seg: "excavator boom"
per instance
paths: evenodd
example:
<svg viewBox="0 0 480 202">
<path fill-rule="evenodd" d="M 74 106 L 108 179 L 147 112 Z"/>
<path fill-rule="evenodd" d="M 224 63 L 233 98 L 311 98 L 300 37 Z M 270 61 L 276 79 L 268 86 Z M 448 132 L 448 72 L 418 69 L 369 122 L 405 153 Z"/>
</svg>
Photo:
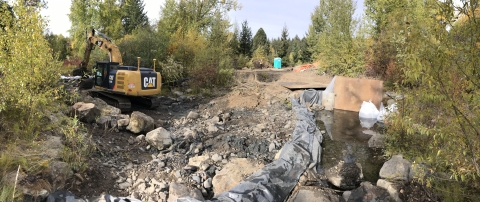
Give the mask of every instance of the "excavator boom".
<svg viewBox="0 0 480 202">
<path fill-rule="evenodd" d="M 92 29 L 87 35 L 86 44 L 86 48 L 84 54 L 84 59 L 82 63 L 82 70 L 86 70 L 90 59 L 91 51 L 94 49 L 95 45 L 102 49 L 104 51 L 108 53 L 110 62 L 116 62 L 120 64 L 121 65 L 123 64 L 121 54 L 118 47 L 111 41 L 111 39 L 102 33 L 94 29 Z M 101 36 L 102 37 L 98 37 L 97 34 Z"/>
</svg>

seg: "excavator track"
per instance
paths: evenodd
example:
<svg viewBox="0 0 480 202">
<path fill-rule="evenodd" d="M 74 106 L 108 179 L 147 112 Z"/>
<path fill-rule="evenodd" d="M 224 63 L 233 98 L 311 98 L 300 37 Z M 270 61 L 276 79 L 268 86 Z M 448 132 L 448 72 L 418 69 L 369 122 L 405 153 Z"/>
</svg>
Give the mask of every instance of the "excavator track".
<svg viewBox="0 0 480 202">
<path fill-rule="evenodd" d="M 101 99 L 110 105 L 116 107 L 120 109 L 122 113 L 126 112 L 130 112 L 132 111 L 131 107 L 133 102 L 134 103 L 143 107 L 144 108 L 153 109 L 159 107 L 160 103 L 160 102 L 159 98 L 155 97 L 139 96 L 131 96 L 117 95 L 109 93 L 107 93 L 97 90 L 93 89 L 89 91 L 89 92 L 92 97 L 96 97 Z"/>
<path fill-rule="evenodd" d="M 96 90 L 95 90 L 88 91 L 92 97 L 97 97 L 101 99 L 107 103 L 107 104 L 111 105 L 120 109 L 122 113 L 125 112 L 130 112 L 131 110 L 131 102 L 129 98 L 121 95 L 117 95 L 108 93 L 106 93 Z"/>
</svg>

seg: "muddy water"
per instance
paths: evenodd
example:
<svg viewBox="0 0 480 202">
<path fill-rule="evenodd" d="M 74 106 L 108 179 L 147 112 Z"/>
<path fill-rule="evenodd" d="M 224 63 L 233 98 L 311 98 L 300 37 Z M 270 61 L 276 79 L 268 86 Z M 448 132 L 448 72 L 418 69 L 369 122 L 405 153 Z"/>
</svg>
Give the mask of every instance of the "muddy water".
<svg viewBox="0 0 480 202">
<path fill-rule="evenodd" d="M 338 110 L 326 111 L 317 112 L 316 116 L 319 129 L 327 132 L 324 136 L 322 147 L 323 149 L 322 154 L 321 165 L 322 169 L 327 169 L 337 165 L 340 160 L 344 160 L 346 162 L 352 162 L 354 161 L 361 164 L 365 181 L 376 183 L 379 177 L 378 174 L 385 160 L 380 150 L 372 149 L 368 147 L 368 141 L 371 136 L 364 133 L 368 130 L 381 131 L 381 129 L 376 123 L 374 127 L 367 129 L 361 127 L 358 112 L 354 112 Z"/>
</svg>

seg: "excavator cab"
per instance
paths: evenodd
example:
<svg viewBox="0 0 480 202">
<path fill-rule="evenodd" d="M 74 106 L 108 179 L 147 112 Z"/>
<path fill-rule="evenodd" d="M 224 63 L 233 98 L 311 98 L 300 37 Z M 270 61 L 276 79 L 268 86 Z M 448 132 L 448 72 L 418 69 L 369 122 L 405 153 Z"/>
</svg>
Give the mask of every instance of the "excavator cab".
<svg viewBox="0 0 480 202">
<path fill-rule="evenodd" d="M 107 89 L 113 89 L 115 84 L 115 75 L 111 75 L 112 70 L 117 70 L 119 65 L 119 63 L 113 62 L 97 62 L 95 73 L 95 86 L 98 86 Z"/>
</svg>

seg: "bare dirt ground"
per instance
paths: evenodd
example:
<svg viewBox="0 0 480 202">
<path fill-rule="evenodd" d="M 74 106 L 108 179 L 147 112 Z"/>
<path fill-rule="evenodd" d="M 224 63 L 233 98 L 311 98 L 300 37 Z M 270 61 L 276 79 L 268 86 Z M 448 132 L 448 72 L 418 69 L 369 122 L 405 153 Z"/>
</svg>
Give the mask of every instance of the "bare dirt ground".
<svg viewBox="0 0 480 202">
<path fill-rule="evenodd" d="M 333 77 L 327 76 L 320 76 L 311 71 L 298 72 L 270 70 L 247 70 L 237 71 L 232 88 L 222 89 L 215 89 L 210 96 L 194 95 L 189 95 L 187 86 L 174 89 L 184 95 L 167 96 L 161 97 L 161 105 L 155 109 L 144 109 L 134 105 L 134 110 L 139 111 L 153 118 L 156 122 L 156 127 L 163 127 L 175 134 L 175 144 L 170 149 L 163 151 L 152 148 L 144 141 L 136 141 L 137 135 L 127 131 L 118 131 L 111 129 L 104 129 L 94 124 L 86 124 L 97 146 L 96 150 L 89 160 L 89 167 L 86 172 L 80 174 L 68 181 L 65 188 L 78 196 L 85 198 L 99 196 L 103 193 L 115 196 L 127 196 L 150 201 L 167 201 L 168 192 L 162 189 L 160 194 L 150 195 L 136 192 L 132 189 L 121 189 L 118 185 L 126 179 L 131 178 L 133 172 L 136 178 L 148 180 L 155 179 L 166 184 L 178 181 L 186 182 L 190 187 L 201 189 L 205 199 L 211 198 L 214 194 L 211 189 L 205 189 L 191 181 L 192 173 L 184 173 L 190 157 L 204 155 L 219 154 L 226 160 L 232 157 L 248 158 L 260 164 L 267 164 L 273 161 L 275 155 L 285 142 L 289 140 L 295 125 L 295 115 L 288 107 L 288 98 L 297 95 L 302 91 L 291 91 L 278 83 L 285 82 L 304 82 L 329 83 Z M 217 127 L 218 131 L 211 133 L 205 128 L 205 123 L 213 117 L 225 123 Z M 211 163 L 210 169 L 205 171 L 208 178 L 218 169 L 225 165 L 223 161 Z M 415 184 L 406 188 L 405 195 L 410 194 L 405 200 L 419 196 L 415 195 L 419 185 Z M 185 118 L 192 110 L 202 117 L 207 117 L 198 121 L 190 121 Z M 164 163 L 164 167 L 154 167 L 151 162 L 157 159 Z M 188 131 L 197 131 L 192 137 L 185 135 Z M 421 196 L 426 200 L 434 201 L 438 198 L 431 199 Z M 426 193 L 422 190 L 418 195 Z M 274 149 L 269 148 L 273 143 Z"/>
<path fill-rule="evenodd" d="M 247 119 L 255 114 L 259 117 L 264 117 L 263 112 L 257 109 L 266 109 L 272 100 L 283 105 L 283 101 L 296 94 L 278 84 L 278 82 L 303 81 L 330 82 L 331 78 L 326 76 L 319 76 L 311 72 L 296 73 L 289 71 L 281 71 L 265 70 L 261 71 L 238 71 L 235 80 L 236 86 L 226 89 L 216 89 L 211 97 L 201 96 L 188 96 L 180 102 L 175 97 L 162 97 L 160 106 L 155 109 L 144 109 L 138 106 L 132 108 L 150 116 L 165 128 L 169 128 L 173 124 L 173 120 L 185 117 L 191 110 L 214 112 L 233 112 L 233 116 L 246 118 L 233 119 L 229 124 L 247 128 L 258 123 L 265 123 L 271 120 Z M 127 177 L 124 172 L 118 172 L 118 168 L 131 162 L 135 165 L 141 165 L 152 160 L 152 156 L 156 151 L 146 150 L 148 143 L 144 142 L 138 143 L 133 140 L 138 136 L 127 131 L 117 131 L 110 129 L 103 129 L 94 125 L 86 124 L 97 145 L 97 150 L 91 157 L 89 161 L 89 167 L 82 177 L 69 181 L 66 188 L 78 196 L 85 197 L 99 196 L 103 193 L 119 196 L 130 196 L 127 192 L 116 187 L 119 177 Z M 230 137 L 228 132 L 210 139 L 206 138 L 204 144 L 209 146 L 218 153 L 224 153 L 236 149 L 226 145 L 214 143 Z M 188 157 L 182 156 L 177 158 L 178 167 L 185 166 L 188 162 Z M 273 152 L 272 154 L 264 156 L 265 163 L 271 162 L 274 156 Z M 288 135 L 284 131 L 278 135 L 286 142 Z M 185 91 L 187 87 L 175 89 L 179 91 Z M 276 127 L 283 128 L 282 122 Z M 166 174 L 165 178 L 175 178 Z M 246 134 L 233 134 L 246 137 Z M 247 142 L 252 140 L 245 138 Z M 292 116 L 291 121 L 294 121 Z"/>
</svg>

